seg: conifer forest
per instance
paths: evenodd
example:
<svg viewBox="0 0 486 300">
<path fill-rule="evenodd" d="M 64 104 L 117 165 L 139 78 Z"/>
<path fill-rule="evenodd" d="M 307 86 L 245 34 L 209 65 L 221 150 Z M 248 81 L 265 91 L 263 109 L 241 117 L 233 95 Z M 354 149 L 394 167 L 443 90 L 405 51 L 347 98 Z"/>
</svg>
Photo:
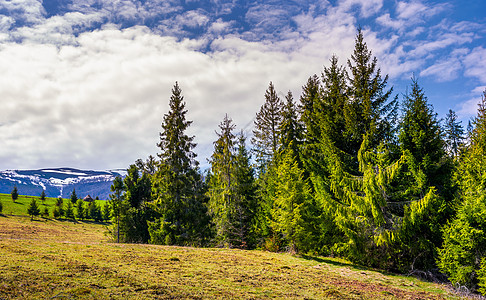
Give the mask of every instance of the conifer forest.
<svg viewBox="0 0 486 300">
<path fill-rule="evenodd" d="M 302 94 L 297 96 L 288 91 L 284 99 L 279 97 L 277 88 L 270 82 L 262 98 L 263 105 L 256 109 L 253 134 L 247 138 L 227 114 L 220 122 L 212 154 L 209 160 L 210 170 L 201 171 L 195 152 L 194 136 L 186 134 L 193 121 L 185 119 L 191 100 L 186 104 L 180 84 L 175 82 L 169 102 L 169 110 L 163 117 L 157 156 L 138 160 L 128 167 L 126 178 L 116 178 L 111 188 L 110 202 L 112 223 L 110 232 L 118 242 L 209 247 L 223 247 L 342 257 L 359 264 L 388 271 L 412 275 L 431 280 L 449 279 L 452 283 L 486 294 L 486 90 L 482 97 L 476 116 L 464 130 L 452 109 L 442 121 L 428 103 L 426 93 L 416 78 L 412 78 L 406 92 L 396 92 L 388 84 L 388 75 L 381 73 L 378 59 L 371 54 L 360 30 L 355 37 L 354 52 L 344 63 L 334 56 L 320 74 L 303 80 Z"/>
</svg>

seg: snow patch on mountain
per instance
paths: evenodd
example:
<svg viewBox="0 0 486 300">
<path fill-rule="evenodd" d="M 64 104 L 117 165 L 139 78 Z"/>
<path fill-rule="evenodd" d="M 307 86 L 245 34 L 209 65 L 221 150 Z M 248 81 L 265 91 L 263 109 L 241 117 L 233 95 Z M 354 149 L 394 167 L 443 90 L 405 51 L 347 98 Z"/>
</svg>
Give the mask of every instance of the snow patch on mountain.
<svg viewBox="0 0 486 300">
<path fill-rule="evenodd" d="M 12 170 L 0 171 L 0 193 L 10 193 L 13 186 L 17 186 L 20 194 L 27 195 L 38 196 L 43 189 L 49 197 L 56 197 L 60 196 L 66 198 L 75 189 L 78 195 L 83 197 L 89 194 L 94 197 L 98 196 L 102 199 L 108 199 L 111 185 L 116 176 L 126 177 L 126 170 L 118 169 L 104 171 L 82 170 L 67 168 L 46 168 L 48 169 L 30 170 Z"/>
</svg>

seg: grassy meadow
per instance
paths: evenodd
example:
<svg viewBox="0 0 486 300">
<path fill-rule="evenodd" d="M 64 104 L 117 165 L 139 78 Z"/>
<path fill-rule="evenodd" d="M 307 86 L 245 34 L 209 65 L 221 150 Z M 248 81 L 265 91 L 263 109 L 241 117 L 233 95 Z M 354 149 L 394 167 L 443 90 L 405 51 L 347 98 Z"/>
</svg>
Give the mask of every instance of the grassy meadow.
<svg viewBox="0 0 486 300">
<path fill-rule="evenodd" d="M 357 266 L 336 258 L 297 256 L 286 253 L 274 253 L 254 250 L 250 251 L 231 249 L 200 248 L 112 243 L 106 235 L 106 225 L 90 222 L 69 221 L 37 218 L 32 222 L 25 212 L 30 198 L 21 196 L 16 203 L 2 195 L 3 213 L 0 218 L 0 299 L 268 299 L 273 298 L 284 299 L 458 299 L 446 285 L 424 282 L 412 277 L 399 276 Z M 54 199 L 47 199 L 46 205 L 54 205 Z"/>
<path fill-rule="evenodd" d="M 0 201 L 3 205 L 3 215 L 27 215 L 27 210 L 30 203 L 33 198 L 36 200 L 41 212 L 44 210 L 44 207 L 47 207 L 49 211 L 50 217 L 52 217 L 52 211 L 58 198 L 47 197 L 43 203 L 40 199 L 40 196 L 31 196 L 19 195 L 18 199 L 14 203 L 10 194 L 0 194 Z M 98 205 L 103 205 L 107 202 L 104 200 L 95 200 Z M 63 199 L 64 206 L 65 208 L 70 199 Z"/>
</svg>

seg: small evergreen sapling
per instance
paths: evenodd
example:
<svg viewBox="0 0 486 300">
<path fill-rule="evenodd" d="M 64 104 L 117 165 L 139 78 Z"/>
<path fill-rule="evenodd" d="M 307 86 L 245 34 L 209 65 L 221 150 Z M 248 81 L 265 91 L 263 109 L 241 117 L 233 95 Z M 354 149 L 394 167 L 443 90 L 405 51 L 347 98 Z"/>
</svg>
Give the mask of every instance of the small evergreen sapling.
<svg viewBox="0 0 486 300">
<path fill-rule="evenodd" d="M 78 199 L 76 203 L 76 218 L 82 220 L 85 218 L 85 209 L 83 200 L 79 199 Z"/>
<path fill-rule="evenodd" d="M 62 215 L 60 212 L 60 210 L 59 206 L 55 206 L 53 210 L 53 216 L 55 219 L 59 219 Z"/>
<path fill-rule="evenodd" d="M 29 205 L 27 212 L 30 217 L 31 215 L 31 221 L 32 221 L 34 216 L 38 216 L 40 214 L 40 210 L 35 199 L 36 198 L 32 198 L 32 199 Z"/>
<path fill-rule="evenodd" d="M 68 219 L 72 220 L 75 219 L 74 214 L 73 207 L 71 202 L 68 202 L 66 209 L 64 212 L 64 216 Z"/>
<path fill-rule="evenodd" d="M 43 211 L 42 212 L 42 217 L 47 218 L 49 217 L 49 212 L 48 207 L 44 207 Z"/>
<path fill-rule="evenodd" d="M 108 202 L 103 206 L 102 211 L 102 215 L 103 221 L 109 221 L 111 217 L 111 212 L 110 207 Z"/>
<path fill-rule="evenodd" d="M 12 189 L 11 196 L 14 203 L 18 198 L 19 194 L 18 195 L 18 190 L 16 186 L 14 186 L 13 191 Z"/>
<path fill-rule="evenodd" d="M 60 197 L 58 197 L 56 201 L 56 202 L 55 206 L 53 210 L 53 214 L 54 218 L 58 219 L 62 217 L 64 214 L 63 203 L 63 199 Z"/>
<path fill-rule="evenodd" d="M 70 197 L 71 201 L 71 202 L 73 205 L 77 202 L 78 198 L 76 194 L 75 189 L 73 189 L 73 190 Z"/>
<path fill-rule="evenodd" d="M 40 197 L 41 202 L 44 206 L 45 203 L 46 195 L 44 190 L 42 190 Z"/>
</svg>

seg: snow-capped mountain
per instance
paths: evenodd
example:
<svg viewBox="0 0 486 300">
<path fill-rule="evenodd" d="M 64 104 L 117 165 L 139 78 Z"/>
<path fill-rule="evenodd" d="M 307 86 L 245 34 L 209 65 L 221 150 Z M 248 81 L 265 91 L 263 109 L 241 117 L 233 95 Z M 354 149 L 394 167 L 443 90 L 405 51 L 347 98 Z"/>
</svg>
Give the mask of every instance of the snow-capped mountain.
<svg viewBox="0 0 486 300">
<path fill-rule="evenodd" d="M 69 198 L 74 188 L 77 196 L 83 198 L 89 194 L 94 198 L 98 197 L 101 199 L 109 199 L 110 187 L 116 176 L 120 176 L 125 177 L 126 171 L 122 169 L 103 171 L 80 170 L 69 168 L 47 168 L 49 169 L 29 170 L 12 170 L 0 171 L 0 193 L 10 193 L 15 185 L 17 187 L 20 195 L 26 195 L 39 196 L 43 189 L 48 197 L 58 197 Z"/>
</svg>

